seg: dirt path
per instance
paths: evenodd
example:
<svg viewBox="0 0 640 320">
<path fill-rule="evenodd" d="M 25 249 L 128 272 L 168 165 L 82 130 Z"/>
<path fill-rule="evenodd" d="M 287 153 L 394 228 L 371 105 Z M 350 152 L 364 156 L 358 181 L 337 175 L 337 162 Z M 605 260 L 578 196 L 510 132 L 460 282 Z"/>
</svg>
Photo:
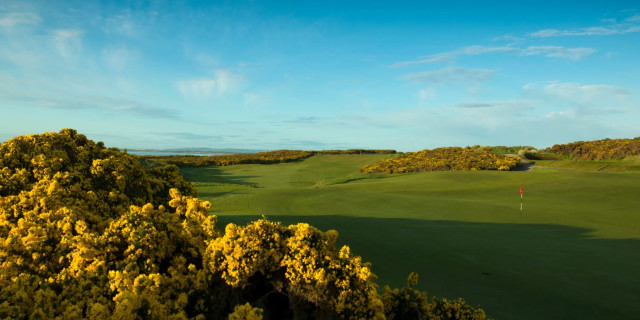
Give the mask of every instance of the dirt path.
<svg viewBox="0 0 640 320">
<path fill-rule="evenodd" d="M 534 168 L 555 169 L 555 170 L 566 171 L 576 172 L 577 171 L 585 171 L 583 170 L 571 169 L 567 168 L 563 168 L 548 166 L 535 165 L 535 162 L 530 161 L 526 159 L 521 159 L 521 165 L 518 171 L 530 171 Z M 515 157 L 519 157 L 517 155 L 513 154 L 505 154 L 505 156 Z M 597 171 L 601 170 L 602 169 L 598 169 Z"/>
<path fill-rule="evenodd" d="M 518 171 L 531 171 L 535 165 L 533 164 L 535 163 L 528 161 L 530 160 L 522 159 L 521 157 L 521 165 Z M 514 157 L 519 158 L 519 156 L 515 154 L 505 154 L 505 156 Z"/>
</svg>

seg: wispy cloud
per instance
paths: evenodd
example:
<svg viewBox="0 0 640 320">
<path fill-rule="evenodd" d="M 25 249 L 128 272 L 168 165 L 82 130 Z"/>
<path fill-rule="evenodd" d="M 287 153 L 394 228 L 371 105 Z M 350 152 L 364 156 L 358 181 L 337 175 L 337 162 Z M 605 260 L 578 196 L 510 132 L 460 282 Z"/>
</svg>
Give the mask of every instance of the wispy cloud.
<svg viewBox="0 0 640 320">
<path fill-rule="evenodd" d="M 459 104 L 455 105 L 455 107 L 460 108 L 470 109 L 483 108 L 489 108 L 494 106 L 493 104 L 485 103 L 461 103 L 463 104 Z"/>
<path fill-rule="evenodd" d="M 102 54 L 103 58 L 109 67 L 116 70 L 121 70 L 125 68 L 139 58 L 140 54 L 137 50 L 133 50 L 125 47 L 117 47 L 113 48 L 107 48 L 102 50 Z"/>
<path fill-rule="evenodd" d="M 136 115 L 141 116 L 145 118 L 168 119 L 179 119 L 178 112 L 175 110 L 153 107 L 134 103 L 128 103 L 109 108 L 118 112 L 125 112 Z"/>
<path fill-rule="evenodd" d="M 431 99 L 433 99 L 436 95 L 437 90 L 435 88 L 431 87 L 430 87 L 428 88 L 427 88 L 419 90 L 419 99 L 421 104 Z"/>
<path fill-rule="evenodd" d="M 206 135 L 189 132 L 153 132 L 150 134 L 169 137 L 175 138 L 174 139 L 191 141 L 192 140 L 221 140 L 225 138 L 220 135 Z"/>
<path fill-rule="evenodd" d="M 621 23 L 615 23 L 617 20 L 608 19 L 603 22 L 609 22 L 609 24 L 604 26 L 594 26 L 571 29 L 544 29 L 528 34 L 529 37 L 538 38 L 556 37 L 565 36 L 597 36 L 618 35 L 636 32 L 640 32 L 640 15 L 636 14 L 623 20 Z"/>
<path fill-rule="evenodd" d="M 440 53 L 442 54 L 437 54 L 416 60 L 410 61 L 404 61 L 395 63 L 390 66 L 392 68 L 398 68 L 424 64 L 429 64 L 444 63 L 453 61 L 455 55 L 448 53 Z"/>
<path fill-rule="evenodd" d="M 80 50 L 82 37 L 85 33 L 85 31 L 77 29 L 57 29 L 51 31 L 51 40 L 53 43 L 54 47 L 57 51 L 62 57 L 67 58 L 73 56 Z"/>
<path fill-rule="evenodd" d="M 406 75 L 404 79 L 421 83 L 425 83 L 443 85 L 475 84 L 481 82 L 491 79 L 494 74 L 494 70 L 482 69 L 471 69 L 456 67 L 447 67 L 439 70 L 416 73 Z"/>
<path fill-rule="evenodd" d="M 529 34 L 529 36 L 537 38 L 555 37 L 562 36 L 599 36 L 608 35 L 623 34 L 640 31 L 640 27 L 626 27 L 622 28 L 615 26 L 617 27 L 590 27 L 570 30 L 570 29 L 563 30 L 553 29 L 545 29 L 534 32 Z"/>
<path fill-rule="evenodd" d="M 398 62 L 391 65 L 390 67 L 395 68 L 408 67 L 417 65 L 428 64 L 449 63 L 455 61 L 456 58 L 462 56 L 471 56 L 495 53 L 508 53 L 514 55 L 526 56 L 543 55 L 547 57 L 574 60 L 579 60 L 595 52 L 595 49 L 582 47 L 574 48 L 570 48 L 559 46 L 530 46 L 525 48 L 521 48 L 513 46 L 487 46 L 475 45 L 462 48 L 459 50 L 434 54 L 429 56 L 423 57 L 417 60 Z"/>
<path fill-rule="evenodd" d="M 590 48 L 569 48 L 558 46 L 530 46 L 526 48 L 521 50 L 520 54 L 525 56 L 540 55 L 553 58 L 559 58 L 572 60 L 576 61 L 581 59 L 586 56 L 593 54 L 597 50 Z"/>
<path fill-rule="evenodd" d="M 77 111 L 101 111 L 116 115 L 124 113 L 148 118 L 179 119 L 179 115 L 178 110 L 152 106 L 132 100 L 101 95 L 80 94 L 76 92 L 72 93 L 58 90 L 53 92 L 35 92 L 27 90 L 21 87 L 21 83 L 16 85 L 5 87 L 0 87 L 0 100 L 11 104 L 15 106 L 20 106 Z"/>
<path fill-rule="evenodd" d="M 189 98 L 201 99 L 210 97 L 213 95 L 222 95 L 234 89 L 239 82 L 243 81 L 244 77 L 234 74 L 227 70 L 213 70 L 214 75 L 213 78 L 203 78 L 184 80 L 178 81 L 176 85 L 179 91 L 184 97 Z"/>
<path fill-rule="evenodd" d="M 507 52 L 516 50 L 516 48 L 505 46 L 493 47 L 489 47 L 477 45 L 466 47 L 459 50 L 440 53 L 418 58 L 418 60 L 398 62 L 391 65 L 390 67 L 395 68 L 414 66 L 415 65 L 428 64 L 445 63 L 454 61 L 456 57 L 464 55 L 477 55 L 489 53 L 502 52 Z"/>
<path fill-rule="evenodd" d="M 297 117 L 292 119 L 284 120 L 282 122 L 290 124 L 309 124 L 316 123 L 322 119 L 316 116 L 300 116 L 302 117 Z"/>
<path fill-rule="evenodd" d="M 41 20 L 40 16 L 34 13 L 28 12 L 10 12 L 0 17 L 0 27 L 11 28 L 17 25 L 24 24 L 38 24 Z"/>
<path fill-rule="evenodd" d="M 104 20 L 103 31 L 106 34 L 112 35 L 110 34 L 122 35 L 130 37 L 134 37 L 140 34 L 140 29 L 135 22 L 136 20 L 132 17 L 130 12 L 126 12 L 126 13 L 109 17 Z"/>
<path fill-rule="evenodd" d="M 572 83 L 552 82 L 541 87 L 536 84 L 528 84 L 522 87 L 526 90 L 540 90 L 540 89 L 546 93 L 553 94 L 559 96 L 584 96 L 593 97 L 606 95 L 607 96 L 626 96 L 632 93 L 629 89 L 617 87 L 609 85 L 581 85 L 577 83 Z"/>
<path fill-rule="evenodd" d="M 525 97 L 537 103 L 543 109 L 551 109 L 546 115 L 547 118 L 569 117 L 573 118 L 582 117 L 601 117 L 628 111 L 636 107 L 636 103 L 634 97 L 634 92 L 628 89 L 614 86 L 601 84 L 593 85 L 585 85 L 574 83 L 553 82 L 545 84 L 532 83 L 523 86 Z"/>
</svg>

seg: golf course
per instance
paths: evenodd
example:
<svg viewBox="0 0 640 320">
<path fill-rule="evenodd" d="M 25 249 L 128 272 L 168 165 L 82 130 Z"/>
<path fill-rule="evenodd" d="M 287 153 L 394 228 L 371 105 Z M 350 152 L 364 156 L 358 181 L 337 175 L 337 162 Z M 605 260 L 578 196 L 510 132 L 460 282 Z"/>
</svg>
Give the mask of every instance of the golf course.
<svg viewBox="0 0 640 320">
<path fill-rule="evenodd" d="M 187 168 L 181 168 L 186 180 L 194 183 L 200 199 L 212 202 L 210 213 L 218 216 L 220 230 L 228 223 L 244 225 L 265 215 L 269 220 L 290 224 L 306 222 L 324 231 L 332 229 L 339 231 L 338 244 L 349 244 L 353 253 L 372 263 L 372 269 L 381 285 L 403 286 L 410 271 L 420 275 L 418 288 L 433 296 L 448 298 L 464 297 L 469 305 L 482 307 L 492 319 L 629 319 L 637 317 L 640 310 L 640 175 L 638 159 L 599 161 L 539 160 L 528 171 L 441 171 L 395 174 L 367 174 L 359 172 L 361 167 L 398 156 L 390 154 L 320 154 L 298 161 L 274 164 L 244 164 Z M 522 210 L 520 192 L 523 185 Z"/>
</svg>

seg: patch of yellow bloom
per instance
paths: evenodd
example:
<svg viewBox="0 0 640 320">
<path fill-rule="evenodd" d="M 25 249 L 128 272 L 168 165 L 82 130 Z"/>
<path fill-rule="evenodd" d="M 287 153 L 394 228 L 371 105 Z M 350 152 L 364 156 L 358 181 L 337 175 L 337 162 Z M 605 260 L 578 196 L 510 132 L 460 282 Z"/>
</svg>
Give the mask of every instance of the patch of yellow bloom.
<svg viewBox="0 0 640 320">
<path fill-rule="evenodd" d="M 386 310 L 369 264 L 351 252 L 348 246 L 336 249 L 337 231 L 323 232 L 305 223 L 288 226 L 262 219 L 243 226 L 228 224 L 223 234 L 216 229 L 217 219 L 208 213 L 211 203 L 194 198 L 195 191 L 182 177 L 175 166 L 145 168 L 135 157 L 92 141 L 70 129 L 59 132 L 17 137 L 0 145 L 0 319 L 252 319 L 273 318 L 283 310 L 294 318 L 343 319 L 385 319 Z M 404 297 L 390 295 L 388 305 L 401 306 Z"/>
</svg>

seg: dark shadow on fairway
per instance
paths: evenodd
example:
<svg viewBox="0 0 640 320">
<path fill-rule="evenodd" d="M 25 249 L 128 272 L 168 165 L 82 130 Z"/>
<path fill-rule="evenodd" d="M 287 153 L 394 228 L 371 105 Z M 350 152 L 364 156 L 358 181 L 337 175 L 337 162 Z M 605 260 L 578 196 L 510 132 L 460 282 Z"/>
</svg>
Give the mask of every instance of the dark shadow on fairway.
<svg viewBox="0 0 640 320">
<path fill-rule="evenodd" d="M 255 183 L 248 182 L 247 180 L 252 178 L 256 178 L 258 176 L 245 176 L 222 172 L 219 168 L 215 167 L 207 167 L 200 170 L 206 170 L 206 172 L 200 172 L 197 174 L 192 174 L 188 171 L 183 169 L 182 171 L 185 176 L 189 182 L 214 183 L 222 183 L 243 185 L 247 186 L 258 187 Z"/>
<path fill-rule="evenodd" d="M 588 235 L 593 230 L 555 225 L 481 223 L 403 219 L 362 218 L 332 215 L 328 216 L 268 216 L 270 220 L 281 221 L 284 225 L 306 222 L 322 230 L 335 229 L 340 233 L 339 242 L 350 246 L 354 253 L 373 263 L 372 269 L 379 277 L 378 284 L 398 287 L 404 284 L 408 273 L 414 271 L 420 274 L 419 287 L 430 294 L 449 298 L 464 297 L 470 304 L 483 306 L 489 317 L 497 319 L 634 319 L 640 312 L 640 240 L 595 239 Z M 243 224 L 260 218 L 256 216 L 219 216 L 220 230 L 229 222 Z"/>
<path fill-rule="evenodd" d="M 221 196 L 232 193 L 237 193 L 238 190 L 231 190 L 233 191 L 214 192 L 204 192 L 200 191 L 198 195 L 199 197 L 206 198 L 211 198 Z"/>
</svg>

